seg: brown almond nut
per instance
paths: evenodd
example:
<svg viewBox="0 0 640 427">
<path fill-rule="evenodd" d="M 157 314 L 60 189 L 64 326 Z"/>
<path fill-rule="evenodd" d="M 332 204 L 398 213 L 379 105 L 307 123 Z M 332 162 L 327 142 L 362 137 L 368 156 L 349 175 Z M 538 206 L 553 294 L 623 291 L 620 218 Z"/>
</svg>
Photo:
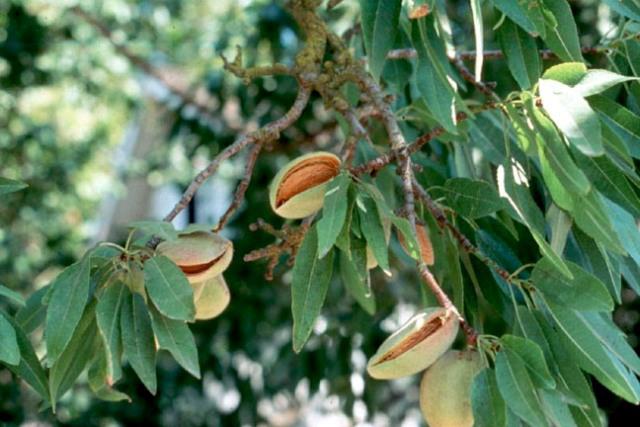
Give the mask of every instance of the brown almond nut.
<svg viewBox="0 0 640 427">
<path fill-rule="evenodd" d="M 233 254 L 233 246 L 232 242 L 212 232 L 206 231 L 196 231 L 190 233 L 182 234 L 175 240 L 162 242 L 157 249 L 159 253 L 166 256 L 174 262 L 183 272 L 192 285 L 220 275 L 230 264 Z"/>
<path fill-rule="evenodd" d="M 424 417 L 430 427 L 472 427 L 474 423 L 471 401 L 471 388 L 473 380 L 484 366 L 478 351 L 463 351 L 451 350 L 447 352 L 425 371 L 420 386 L 420 406 Z"/>
<path fill-rule="evenodd" d="M 434 362 L 445 352 L 449 349 L 456 337 L 459 327 L 458 317 L 452 311 L 440 307 L 436 308 L 428 308 L 415 315 L 398 330 L 384 341 L 376 353 L 370 359 L 366 368 L 370 376 L 379 379 L 393 379 L 411 375 L 424 370 Z"/>
<path fill-rule="evenodd" d="M 434 264 L 435 258 L 432 243 L 427 228 L 423 225 L 416 224 L 416 239 L 420 248 L 420 252 L 422 260 L 425 264 L 430 266 Z M 409 252 L 407 248 L 406 242 L 402 233 L 398 232 L 398 239 L 400 244 L 407 254 Z"/>
<path fill-rule="evenodd" d="M 326 184 L 339 174 L 341 163 L 340 159 L 332 153 L 326 152 L 315 152 L 297 158 L 288 163 L 275 177 L 270 187 L 270 203 L 273 210 L 282 217 L 291 219 L 304 218 L 320 210 L 323 206 Z"/>
</svg>

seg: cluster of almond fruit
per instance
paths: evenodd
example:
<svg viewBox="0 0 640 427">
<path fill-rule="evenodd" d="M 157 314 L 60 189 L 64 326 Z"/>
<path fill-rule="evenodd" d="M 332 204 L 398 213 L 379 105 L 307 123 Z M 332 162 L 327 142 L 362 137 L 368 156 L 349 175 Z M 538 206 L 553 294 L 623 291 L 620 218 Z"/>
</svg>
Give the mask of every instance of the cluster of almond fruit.
<svg viewBox="0 0 640 427">
<path fill-rule="evenodd" d="M 221 314 L 230 302 L 230 293 L 222 273 L 227 269 L 231 262 L 233 255 L 233 245 L 231 241 L 210 231 L 196 231 L 182 234 L 175 240 L 162 242 L 157 248 L 158 252 L 172 260 L 183 272 L 193 289 L 194 303 L 196 310 L 195 319 L 200 320 L 211 319 Z"/>
<path fill-rule="evenodd" d="M 473 421 L 470 395 L 473 378 L 482 368 L 482 360 L 476 351 L 464 351 L 450 350 L 459 330 L 459 320 L 453 311 L 442 308 L 428 308 L 413 317 L 396 332 L 385 340 L 368 364 L 367 369 L 370 376 L 377 379 L 395 379 L 425 371 L 420 387 L 420 404 L 422 412 L 430 427 L 472 427 Z M 232 242 L 212 232 L 197 231 L 180 235 L 177 240 L 164 242 L 158 246 L 158 252 L 170 258 L 184 273 L 193 289 L 196 319 L 210 319 L 219 315 L 227 306 L 230 300 L 229 290 L 222 274 L 230 264 L 233 253 Z M 288 163 L 275 177 L 270 187 L 269 197 L 271 206 L 275 213 L 284 218 L 291 219 L 305 218 L 322 210 L 327 184 L 340 173 L 341 161 L 335 154 L 324 152 L 315 152 L 300 157 Z M 430 266 L 434 263 L 434 257 L 430 239 L 424 226 L 417 226 L 416 235 L 423 261 Z M 367 269 L 377 267 L 377 262 L 371 251 L 367 249 Z M 391 225 L 388 221 L 383 224 L 386 240 L 389 241 Z M 399 235 L 400 244 L 406 249 L 404 239 Z"/>
<path fill-rule="evenodd" d="M 473 418 L 471 403 L 471 387 L 474 377 L 484 366 L 477 351 L 459 351 L 450 349 L 458 333 L 459 320 L 453 311 L 442 308 L 428 308 L 413 317 L 383 343 L 369 362 L 367 368 L 369 375 L 377 379 L 396 379 L 425 371 L 420 387 L 420 404 L 422 412 L 430 427 L 473 427 Z M 316 152 L 299 157 L 286 165 L 274 179 L 270 189 L 270 201 L 272 209 L 280 216 L 292 219 L 303 218 L 318 212 L 322 207 L 327 184 L 340 173 L 341 160 L 329 152 Z M 426 264 L 432 265 L 434 261 L 432 245 L 425 227 L 419 225 L 415 231 L 422 258 Z M 370 250 L 367 250 L 367 266 L 370 270 L 378 265 Z M 384 226 L 385 238 L 389 241 L 390 223 L 386 222 Z M 405 247 L 404 238 L 399 234 L 400 244 Z"/>
</svg>

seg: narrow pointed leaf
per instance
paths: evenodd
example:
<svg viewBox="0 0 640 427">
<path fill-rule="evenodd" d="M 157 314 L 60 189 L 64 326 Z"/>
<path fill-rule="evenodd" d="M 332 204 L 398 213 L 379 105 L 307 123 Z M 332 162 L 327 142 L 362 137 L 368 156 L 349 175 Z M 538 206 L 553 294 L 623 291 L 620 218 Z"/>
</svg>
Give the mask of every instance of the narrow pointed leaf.
<svg viewBox="0 0 640 427">
<path fill-rule="evenodd" d="M 64 350 L 71 339 L 84 311 L 89 295 L 90 282 L 89 278 L 90 270 L 90 257 L 85 257 L 84 259 L 66 268 L 54 281 L 51 285 L 52 291 L 50 300 L 47 309 L 45 329 L 45 338 L 47 350 L 47 360 L 51 365 Z"/>
<path fill-rule="evenodd" d="M 327 186 L 322 212 L 322 217 L 318 222 L 318 256 L 321 258 L 325 256 L 334 245 L 343 227 L 346 218 L 348 203 L 348 191 L 351 181 L 349 174 L 344 172 L 335 177 Z"/>
<path fill-rule="evenodd" d="M 193 300 L 193 291 L 191 286 L 182 272 L 170 259 L 164 256 L 155 256 L 144 263 L 144 276 L 145 286 L 151 299 L 160 312 L 166 316 L 173 319 L 190 321 L 194 319 L 195 313 L 195 308 Z"/>
<path fill-rule="evenodd" d="M 193 335 L 184 321 L 176 320 L 165 317 L 158 311 L 152 307 L 150 311 L 152 318 L 152 326 L 160 348 L 168 350 L 179 364 L 196 378 L 200 379 L 200 370 L 198 358 L 198 353 Z"/>
<path fill-rule="evenodd" d="M 314 225 L 306 234 L 297 254 L 293 269 L 292 290 L 293 340 L 293 347 L 295 352 L 299 352 L 311 334 L 315 321 L 320 312 L 325 300 L 333 268 L 333 250 L 323 258 L 318 260 L 317 230 Z"/>
<path fill-rule="evenodd" d="M 124 300 L 122 307 L 120 321 L 124 355 L 137 375 L 151 394 L 156 394 L 157 383 L 155 366 L 156 362 L 156 353 L 154 339 L 150 317 L 143 299 L 138 293 L 133 294 L 128 292 Z"/>
</svg>

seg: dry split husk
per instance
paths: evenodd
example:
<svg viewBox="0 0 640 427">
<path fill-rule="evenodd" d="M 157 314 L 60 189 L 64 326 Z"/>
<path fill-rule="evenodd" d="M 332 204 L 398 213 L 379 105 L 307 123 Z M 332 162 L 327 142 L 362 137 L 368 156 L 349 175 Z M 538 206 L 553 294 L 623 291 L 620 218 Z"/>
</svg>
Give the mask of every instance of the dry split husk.
<svg viewBox="0 0 640 427">
<path fill-rule="evenodd" d="M 177 240 L 161 242 L 157 249 L 159 253 L 171 259 L 183 272 L 192 285 L 200 283 L 220 275 L 229 265 L 233 256 L 233 245 L 231 241 L 212 232 L 206 231 L 197 231 L 180 235 Z"/>
<path fill-rule="evenodd" d="M 288 163 L 275 177 L 270 187 L 270 203 L 273 210 L 282 217 L 292 219 L 297 219 L 309 216 L 320 210 L 323 206 L 326 184 L 339 174 L 341 163 L 340 159 L 332 153 L 326 152 L 314 152 L 297 158 Z"/>
<path fill-rule="evenodd" d="M 384 341 L 374 356 L 370 358 L 367 367 L 368 375 L 378 379 L 393 379 L 411 375 L 419 372 L 427 368 L 449 349 L 456 337 L 459 327 L 459 321 L 457 317 L 452 311 L 440 307 L 436 308 L 428 308 L 415 315 L 398 330 Z"/>
</svg>

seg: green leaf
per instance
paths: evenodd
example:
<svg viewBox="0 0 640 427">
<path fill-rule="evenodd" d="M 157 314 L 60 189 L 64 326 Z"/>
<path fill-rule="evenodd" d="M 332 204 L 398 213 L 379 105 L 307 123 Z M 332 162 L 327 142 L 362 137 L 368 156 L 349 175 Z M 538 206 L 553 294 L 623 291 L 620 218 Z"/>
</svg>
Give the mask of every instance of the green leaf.
<svg viewBox="0 0 640 427">
<path fill-rule="evenodd" d="M 68 344 L 82 316 L 89 297 L 90 281 L 90 257 L 86 257 L 66 268 L 51 284 L 52 292 L 47 310 L 45 328 L 45 338 L 47 350 L 47 357 L 49 364 L 53 364 L 58 357 L 64 350 Z"/>
<path fill-rule="evenodd" d="M 607 5 L 616 12 L 621 15 L 636 21 L 640 21 L 640 4 L 631 0 L 603 0 Z"/>
<path fill-rule="evenodd" d="M 601 95 L 595 95 L 588 98 L 590 105 L 604 118 L 606 123 L 612 126 L 614 131 L 625 139 L 628 143 L 640 145 L 640 117 L 619 104 Z"/>
<path fill-rule="evenodd" d="M 619 257 L 615 257 L 610 254 L 599 244 L 594 240 L 578 230 L 574 230 L 574 236 L 587 262 L 582 264 L 587 268 L 605 284 L 617 304 L 621 303 L 621 262 Z"/>
<path fill-rule="evenodd" d="M 544 79 L 555 80 L 569 86 L 574 86 L 580 82 L 588 72 L 586 65 L 582 62 L 564 62 L 550 67 L 544 72 L 543 77 Z"/>
<path fill-rule="evenodd" d="M 529 308 L 524 306 L 518 305 L 516 308 L 516 320 L 513 332 L 536 343 L 543 353 L 547 362 L 551 364 L 554 359 L 551 349 L 543 331 L 536 318 Z"/>
<path fill-rule="evenodd" d="M 196 378 L 200 379 L 200 370 L 198 358 L 198 353 L 193 335 L 184 321 L 170 319 L 164 316 L 158 311 L 151 306 L 152 326 L 160 348 L 168 350 L 179 364 Z"/>
<path fill-rule="evenodd" d="M 19 325 L 9 317 L 4 317 L 13 327 L 20 353 L 21 358 L 18 366 L 7 365 L 8 369 L 28 384 L 39 394 L 41 398 L 48 402 L 49 400 L 49 393 L 48 380 L 45 372 L 35 352 L 31 343 L 25 333 Z M 5 316 L 1 312 L 0 317 Z"/>
<path fill-rule="evenodd" d="M 558 256 L 562 255 L 564 251 L 569 233 L 572 227 L 572 220 L 570 216 L 562 210 L 555 204 L 551 204 L 547 212 L 546 217 L 551 233 L 551 247 Z"/>
<path fill-rule="evenodd" d="M 543 0 L 544 5 L 549 12 L 547 19 L 547 30 L 546 37 L 543 35 L 542 37 L 547 45 L 558 57 L 564 61 L 583 61 L 577 27 L 570 6 L 566 0 Z"/>
<path fill-rule="evenodd" d="M 640 200 L 623 173 L 607 156 L 591 157 L 585 156 L 576 151 L 574 156 L 580 167 L 597 189 L 609 198 L 619 204 L 632 213 L 635 217 L 640 217 Z"/>
<path fill-rule="evenodd" d="M 553 121 L 572 144 L 586 155 L 591 156 L 596 156 L 604 154 L 604 149 L 601 137 L 601 128 L 598 117 L 588 104 L 575 89 L 554 80 L 540 79 L 539 88 L 543 106 Z"/>
<path fill-rule="evenodd" d="M 318 222 L 318 256 L 321 258 L 325 256 L 333 246 L 344 225 L 346 217 L 348 204 L 348 191 L 351 181 L 350 175 L 346 172 L 342 172 L 329 183 L 325 192 L 322 218 Z"/>
<path fill-rule="evenodd" d="M 482 0 L 470 0 L 470 7 L 472 12 L 474 32 L 475 49 L 476 53 L 475 58 L 474 75 L 476 80 L 481 81 L 482 79 L 482 68 L 484 56 L 484 30 L 481 3 Z"/>
<path fill-rule="evenodd" d="M 97 324 L 105 350 L 106 358 L 107 377 L 110 383 L 115 382 L 122 376 L 121 366 L 121 358 L 122 350 L 120 326 L 120 320 L 121 312 L 124 301 L 128 294 L 128 290 L 125 284 L 120 281 L 116 282 L 108 286 L 100 296 L 96 308 L 96 316 Z"/>
<path fill-rule="evenodd" d="M 24 307 L 23 307 L 16 313 L 15 318 L 16 322 L 20 325 L 24 332 L 28 334 L 34 331 L 34 330 L 45 322 L 47 307 L 43 303 L 43 298 L 50 289 L 49 284 L 47 286 L 40 288 L 29 296 Z"/>
<path fill-rule="evenodd" d="M 339 262 L 342 282 L 349 293 L 365 311 L 371 315 L 375 314 L 376 308 L 375 296 L 371 289 L 370 280 L 366 264 L 366 246 L 362 240 L 354 239 L 354 243 L 356 247 L 351 247 L 351 260 L 346 252 L 340 251 Z"/>
<path fill-rule="evenodd" d="M 550 314 L 555 322 L 564 341 L 571 350 L 581 368 L 595 376 L 602 384 L 616 394 L 628 401 L 637 404 L 640 399 L 640 385 L 636 377 L 629 373 L 619 360 L 605 348 L 588 323 L 583 313 L 561 307 L 545 299 Z"/>
<path fill-rule="evenodd" d="M 361 13 L 361 20 L 363 36 L 366 50 L 369 61 L 369 68 L 375 79 L 377 80 L 382 72 L 388 51 L 392 48 L 396 37 L 401 6 L 401 0 L 359 0 Z"/>
<path fill-rule="evenodd" d="M 556 383 L 552 376 L 546 363 L 545 358 L 541 349 L 534 341 L 524 338 L 512 335 L 504 335 L 499 339 L 505 350 L 505 351 L 514 353 L 521 358 L 530 374 L 534 383 L 539 387 L 550 389 L 556 388 Z"/>
<path fill-rule="evenodd" d="M 7 298 L 12 302 L 20 306 L 24 306 L 25 305 L 25 301 L 21 294 L 7 287 L 0 284 L 0 296 L 6 297 Z"/>
<path fill-rule="evenodd" d="M 404 218 L 398 217 L 392 214 L 389 218 L 397 231 L 401 233 L 405 243 L 407 253 L 415 260 L 419 260 L 421 257 L 419 244 L 408 220 Z"/>
<path fill-rule="evenodd" d="M 590 69 L 574 87 L 575 90 L 583 97 L 588 97 L 602 92 L 618 84 L 639 79 L 636 77 L 632 77 L 624 76 L 608 70 L 602 69 Z"/>
<path fill-rule="evenodd" d="M 495 378 L 494 371 L 489 368 L 485 368 L 475 376 L 472 384 L 471 393 L 471 400 L 474 417 L 474 427 L 504 427 L 506 420 L 506 412 L 505 403 L 499 392 L 497 383 Z"/>
<path fill-rule="evenodd" d="M 500 196 L 508 201 L 516 214 L 514 218 L 526 225 L 539 247 L 543 255 L 547 256 L 562 273 L 568 277 L 572 277 L 571 272 L 560 257 L 555 253 L 551 247 L 546 241 L 543 236 L 545 222 L 543 216 L 525 185 L 516 184 L 513 168 L 517 170 L 519 175 L 522 172 L 518 166 L 507 163 L 506 165 L 499 167 L 497 176 Z"/>
<path fill-rule="evenodd" d="M 619 254 L 624 254 L 623 246 L 627 248 L 626 242 L 627 236 L 621 235 L 616 235 L 617 226 L 615 221 L 617 220 L 616 215 L 607 214 L 608 206 L 606 210 L 603 201 L 608 201 L 595 191 L 591 191 L 580 199 L 580 209 L 575 209 L 572 214 L 576 223 L 580 229 L 610 250 Z M 621 242 L 624 242 L 624 246 Z"/>
<path fill-rule="evenodd" d="M 0 177 L 0 195 L 8 194 L 13 192 L 17 192 L 29 186 L 22 182 L 9 179 L 8 178 Z"/>
<path fill-rule="evenodd" d="M 100 349 L 96 355 L 93 362 L 89 368 L 87 375 L 90 388 L 96 397 L 101 400 L 112 402 L 116 402 L 125 400 L 131 402 L 131 398 L 126 394 L 112 388 L 109 383 L 107 369 L 107 356 L 103 345 Z"/>
<path fill-rule="evenodd" d="M 195 314 L 195 307 L 193 301 L 193 289 L 180 269 L 167 257 L 161 255 L 148 259 L 144 265 L 144 276 L 145 286 L 151 299 L 160 312 L 171 319 L 193 321 Z"/>
<path fill-rule="evenodd" d="M 493 4 L 502 12 L 526 31 L 534 35 L 541 35 L 543 38 L 546 34 L 545 23 L 542 8 L 542 2 L 533 3 L 528 0 L 492 0 Z"/>
<path fill-rule="evenodd" d="M 543 409 L 548 419 L 552 421 L 553 425 L 565 427 L 577 427 L 567 403 L 563 401 L 563 397 L 561 393 L 555 390 L 540 390 L 540 396 L 542 401 Z"/>
<path fill-rule="evenodd" d="M 317 228 L 313 226 L 308 230 L 296 256 L 295 263 L 293 269 L 292 290 L 293 340 L 293 348 L 295 352 L 300 352 L 312 331 L 314 323 L 321 310 L 325 300 L 330 280 L 332 275 L 334 251 L 330 251 L 328 255 L 321 259 L 317 258 L 318 246 Z"/>
<path fill-rule="evenodd" d="M 583 312 L 579 312 L 578 315 L 586 324 L 594 335 L 599 339 L 602 344 L 630 369 L 638 375 L 640 375 L 640 359 L 634 350 L 628 342 L 624 334 L 613 321 L 613 320 L 603 313 Z"/>
<path fill-rule="evenodd" d="M 136 221 L 129 224 L 129 227 L 131 227 L 141 231 L 145 234 L 151 236 L 155 236 L 160 238 L 164 240 L 174 240 L 178 238 L 178 234 L 177 232 L 171 223 L 163 221 L 143 220 L 141 221 Z M 210 230 L 210 227 L 207 228 Z"/>
<path fill-rule="evenodd" d="M 15 330 L 11 323 L 6 319 L 4 313 L 0 313 L 0 362 L 3 362 L 9 365 L 18 365 L 21 359 L 20 350 L 18 344 Z"/>
<path fill-rule="evenodd" d="M 390 274 L 390 269 L 388 255 L 388 245 L 385 233 L 376 202 L 370 197 L 362 193 L 359 197 L 361 203 L 356 205 L 360 220 L 360 228 L 366 240 L 381 268 L 386 274 Z"/>
<path fill-rule="evenodd" d="M 457 133 L 455 121 L 455 106 L 456 92 L 450 81 L 446 70 L 443 65 L 443 61 L 448 61 L 446 57 L 442 59 L 438 51 L 443 49 L 444 46 L 436 46 L 437 42 L 442 45 L 442 42 L 433 29 L 435 22 L 433 16 L 413 22 L 411 35 L 412 43 L 417 53 L 416 74 L 416 84 L 429 110 L 437 121 L 448 131 L 452 133 Z"/>
<path fill-rule="evenodd" d="M 49 390 L 51 398 L 52 406 L 55 412 L 56 403 L 64 394 L 68 390 L 72 387 L 76 380 L 86 367 L 93 356 L 98 337 L 95 318 L 95 306 L 93 303 L 86 308 L 69 344 L 56 360 L 51 367 L 49 375 Z"/>
<path fill-rule="evenodd" d="M 535 266 L 532 272 L 531 280 L 536 288 L 549 298 L 566 307 L 584 310 L 607 311 L 613 310 L 613 302 L 607 288 L 599 279 L 572 262 L 565 261 L 574 278 L 569 279 L 561 274 L 550 260 L 544 256 Z"/>
<path fill-rule="evenodd" d="M 609 216 L 613 223 L 613 228 L 626 252 L 640 265 L 640 234 L 636 223 L 634 217 L 617 204 L 605 198 L 604 200 Z M 601 242 L 601 241 L 594 237 L 595 240 Z"/>
<path fill-rule="evenodd" d="M 533 384 L 524 362 L 520 356 L 513 352 L 500 351 L 496 356 L 495 365 L 496 378 L 499 390 L 508 407 L 521 418 L 533 427 L 546 427 L 548 424 L 541 408 L 541 402 L 536 394 L 534 384 Z"/>
<path fill-rule="evenodd" d="M 509 70 L 520 87 L 525 90 L 530 89 L 538 81 L 541 71 L 541 63 L 536 42 L 534 38 L 522 30 L 509 19 L 506 19 L 498 29 L 497 34 L 501 49 L 505 56 Z"/>
<path fill-rule="evenodd" d="M 150 317 L 143 299 L 138 293 L 131 293 L 127 289 L 121 312 L 120 323 L 123 347 L 123 353 L 133 369 L 150 393 L 155 395 L 157 386 L 156 371 L 155 372 L 156 355 L 154 339 Z"/>
<path fill-rule="evenodd" d="M 504 201 L 500 197 L 493 185 L 481 180 L 474 180 L 466 178 L 450 178 L 445 184 L 444 191 L 447 203 L 459 215 L 473 219 L 482 217 L 493 213 L 505 207 Z"/>
<path fill-rule="evenodd" d="M 534 123 L 534 128 L 539 151 L 542 150 L 544 156 L 548 161 L 550 167 L 563 185 L 567 187 L 567 190 L 576 195 L 586 195 L 591 188 L 591 184 L 581 169 L 576 164 L 567 149 L 566 145 L 558 133 L 552 122 L 537 108 L 533 104 L 532 100 L 527 106 L 527 113 Z"/>
</svg>

